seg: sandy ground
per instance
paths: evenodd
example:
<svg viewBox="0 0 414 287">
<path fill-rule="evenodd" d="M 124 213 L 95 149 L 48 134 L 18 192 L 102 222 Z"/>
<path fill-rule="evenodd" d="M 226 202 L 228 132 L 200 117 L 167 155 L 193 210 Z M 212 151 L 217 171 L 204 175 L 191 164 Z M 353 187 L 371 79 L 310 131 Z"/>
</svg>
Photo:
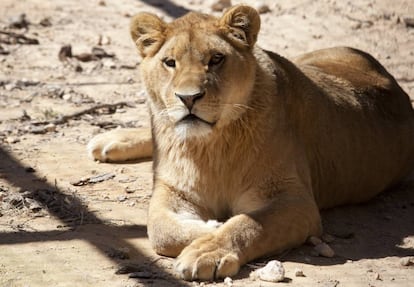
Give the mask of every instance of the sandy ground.
<svg viewBox="0 0 414 287">
<path fill-rule="evenodd" d="M 169 20 L 191 10 L 211 12 L 210 2 L 198 0 L 178 1 L 96 0 L 90 1 L 60 0 L 2 0 L 0 6 L 0 286 L 186 286 L 198 286 L 200 283 L 186 283 L 172 277 L 172 259 L 157 256 L 151 249 L 146 236 L 146 211 L 151 193 L 151 161 L 112 165 L 95 163 L 86 157 L 85 145 L 93 135 L 118 126 L 125 127 L 149 126 L 145 105 L 145 97 L 137 68 L 140 63 L 128 33 L 130 16 L 139 11 L 151 11 Z M 323 212 L 324 229 L 335 239 L 330 244 L 337 254 L 334 258 L 316 257 L 311 246 L 304 246 L 275 257 L 284 263 L 287 279 L 278 285 L 297 286 L 414 286 L 414 266 L 401 263 L 414 255 L 414 180 L 409 180 L 393 191 L 384 193 L 367 204 L 337 208 Z M 407 17 L 414 17 L 414 2 L 410 0 L 363 0 L 359 1 L 307 0 L 266 1 L 271 11 L 262 15 L 262 28 L 258 44 L 288 57 L 316 49 L 338 45 L 352 46 L 365 50 L 378 58 L 395 77 L 408 94 L 414 97 L 414 30 Z M 272 286 L 276 284 L 249 280 L 248 273 L 270 259 L 265 259 L 245 267 L 233 282 L 233 286 Z M 71 44 L 73 57 L 58 57 L 61 47 Z M 133 279 L 124 274 L 115 274 L 120 263 L 125 271 L 134 267 Z M 295 269 L 301 269 L 306 277 L 295 277 Z M 26 13 L 26 21 L 15 21 L 21 13 Z M 206 285 L 224 286 L 223 281 Z M 37 38 L 39 44 L 27 44 Z"/>
</svg>

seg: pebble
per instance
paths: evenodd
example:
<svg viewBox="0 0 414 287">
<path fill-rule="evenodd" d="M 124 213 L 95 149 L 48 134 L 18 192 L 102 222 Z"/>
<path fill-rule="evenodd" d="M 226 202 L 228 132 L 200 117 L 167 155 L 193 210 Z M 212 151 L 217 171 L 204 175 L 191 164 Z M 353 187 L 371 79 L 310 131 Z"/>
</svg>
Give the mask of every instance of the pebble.
<svg viewBox="0 0 414 287">
<path fill-rule="evenodd" d="M 272 260 L 267 263 L 266 266 L 263 267 L 251 272 L 249 276 L 251 280 L 261 279 L 259 280 L 270 282 L 279 282 L 284 280 L 285 271 L 283 266 L 282 263 L 276 260 Z"/>
<path fill-rule="evenodd" d="M 296 268 L 294 273 L 296 277 L 306 277 L 305 274 L 304 274 L 302 269 L 298 268 Z"/>
<path fill-rule="evenodd" d="M 117 65 L 116 64 L 113 60 L 107 59 L 109 60 L 104 60 L 103 63 L 103 67 L 111 69 L 116 69 Z"/>
<path fill-rule="evenodd" d="M 401 266 L 407 266 L 414 265 L 414 257 L 404 257 L 400 259 L 399 262 Z"/>
<path fill-rule="evenodd" d="M 262 14 L 270 12 L 271 10 L 267 4 L 266 4 L 262 1 L 256 1 L 255 8 L 260 14 Z"/>
<path fill-rule="evenodd" d="M 0 45 L 0 55 L 6 55 L 10 54 L 10 51 Z M 2 59 L 5 60 L 5 58 Z"/>
<path fill-rule="evenodd" d="M 381 282 L 382 279 L 379 273 L 375 272 L 373 275 L 374 280 L 380 280 Z"/>
<path fill-rule="evenodd" d="M 51 19 L 48 17 L 46 17 L 42 19 L 39 23 L 39 25 L 41 25 L 43 27 L 48 27 L 52 26 Z"/>
<path fill-rule="evenodd" d="M 414 18 L 412 17 L 404 17 L 403 20 L 406 26 L 406 27 L 413 28 L 414 28 Z"/>
<path fill-rule="evenodd" d="M 215 2 L 211 5 L 211 8 L 213 11 L 220 12 L 231 6 L 231 0 L 219 0 Z"/>
<path fill-rule="evenodd" d="M 49 125 L 48 123 L 45 127 L 46 131 L 48 132 L 52 132 L 56 131 L 56 125 L 51 123 Z"/>
<path fill-rule="evenodd" d="M 36 212 L 40 212 L 38 211 L 42 210 L 42 207 L 36 200 L 29 198 L 25 198 L 25 202 L 27 206 L 31 211 Z"/>
<path fill-rule="evenodd" d="M 16 137 L 12 137 L 10 136 L 6 138 L 5 141 L 10 144 L 12 144 L 20 142 L 20 139 Z"/>
<path fill-rule="evenodd" d="M 99 35 L 98 41 L 98 45 L 100 46 L 104 45 L 108 45 L 111 44 L 111 38 L 107 36 L 103 35 Z"/>
<path fill-rule="evenodd" d="M 335 252 L 333 250 L 328 244 L 324 243 L 320 243 L 315 246 L 314 249 L 318 254 L 319 255 L 325 257 L 331 258 L 331 257 L 335 256 Z"/>
<path fill-rule="evenodd" d="M 232 278 L 228 277 L 227 276 L 224 280 L 224 284 L 227 286 L 233 286 L 233 282 Z"/>
<path fill-rule="evenodd" d="M 121 195 L 117 197 L 117 199 L 119 202 L 123 202 L 127 200 L 129 198 L 125 195 Z"/>
<path fill-rule="evenodd" d="M 24 28 L 28 28 L 28 27 L 30 24 L 31 23 L 27 20 L 25 12 L 17 16 L 14 16 L 9 19 L 9 27 L 12 28 L 17 28 L 19 29 Z"/>
<path fill-rule="evenodd" d="M 126 187 L 125 188 L 125 192 L 131 194 L 131 193 L 135 193 L 137 190 L 137 188 L 132 187 L 128 186 Z"/>
</svg>

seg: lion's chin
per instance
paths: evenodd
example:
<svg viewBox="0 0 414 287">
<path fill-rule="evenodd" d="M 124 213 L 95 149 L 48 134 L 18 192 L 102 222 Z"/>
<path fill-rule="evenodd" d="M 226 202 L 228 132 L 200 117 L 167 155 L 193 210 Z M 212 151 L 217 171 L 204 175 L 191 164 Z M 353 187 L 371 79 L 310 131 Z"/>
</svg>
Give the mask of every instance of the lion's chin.
<svg viewBox="0 0 414 287">
<path fill-rule="evenodd" d="M 179 138 L 183 139 L 181 140 L 196 138 L 204 138 L 209 136 L 213 129 L 215 123 L 211 123 L 200 118 L 195 115 L 191 114 L 186 116 L 179 121 L 177 123 L 175 127 L 175 131 Z"/>
</svg>

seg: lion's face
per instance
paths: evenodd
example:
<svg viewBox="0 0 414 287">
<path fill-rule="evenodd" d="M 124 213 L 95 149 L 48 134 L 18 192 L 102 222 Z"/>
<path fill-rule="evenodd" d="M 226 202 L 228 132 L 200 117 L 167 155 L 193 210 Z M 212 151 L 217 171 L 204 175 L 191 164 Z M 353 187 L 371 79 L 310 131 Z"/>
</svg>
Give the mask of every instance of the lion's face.
<svg viewBox="0 0 414 287">
<path fill-rule="evenodd" d="M 249 99 L 255 78 L 255 62 L 251 50 L 255 41 L 259 24 L 257 13 L 251 15 L 238 10 L 228 12 L 220 19 L 204 15 L 190 14 L 170 24 L 166 24 L 152 14 L 140 14 L 135 17 L 131 26 L 131 33 L 143 58 L 141 69 L 142 75 L 150 98 L 153 116 L 165 124 L 173 126 L 178 135 L 183 138 L 206 136 L 212 131 L 220 128 L 239 118 L 242 113 L 248 108 Z M 252 27 L 252 19 L 257 28 L 256 33 Z"/>
</svg>

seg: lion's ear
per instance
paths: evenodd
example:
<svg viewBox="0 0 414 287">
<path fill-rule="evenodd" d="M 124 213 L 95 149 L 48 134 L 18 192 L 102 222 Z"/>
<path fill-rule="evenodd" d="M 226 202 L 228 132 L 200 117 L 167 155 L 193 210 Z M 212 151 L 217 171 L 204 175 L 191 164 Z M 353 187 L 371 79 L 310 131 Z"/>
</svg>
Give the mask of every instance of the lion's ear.
<svg viewBox="0 0 414 287">
<path fill-rule="evenodd" d="M 232 7 L 220 18 L 219 23 L 222 27 L 229 38 L 234 42 L 239 45 L 244 46 L 253 47 L 256 42 L 257 38 L 260 28 L 260 17 L 257 11 L 253 8 L 249 6 L 243 5 L 237 5 Z"/>
<path fill-rule="evenodd" d="M 160 18 L 153 14 L 149 13 L 139 13 L 132 18 L 130 25 L 130 32 L 131 36 L 137 47 L 142 57 L 152 56 L 157 52 L 163 43 L 165 38 L 164 32 L 166 25 Z"/>
</svg>

